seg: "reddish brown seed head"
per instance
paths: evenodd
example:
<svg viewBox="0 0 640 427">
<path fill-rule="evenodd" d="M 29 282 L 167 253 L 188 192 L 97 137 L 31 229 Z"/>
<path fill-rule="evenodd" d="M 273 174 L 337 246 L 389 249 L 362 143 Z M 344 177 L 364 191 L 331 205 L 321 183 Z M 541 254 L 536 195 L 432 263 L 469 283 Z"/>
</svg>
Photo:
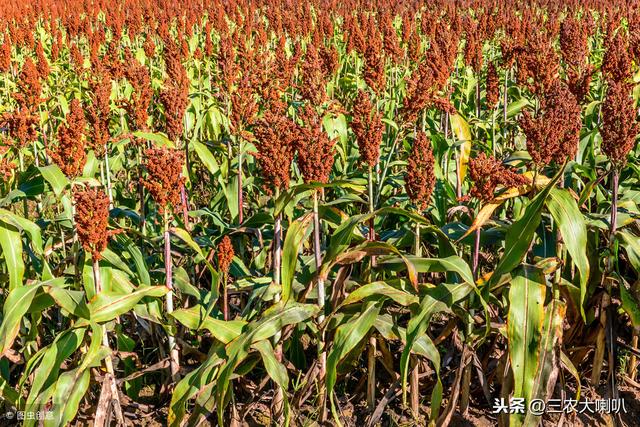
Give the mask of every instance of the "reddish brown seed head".
<svg viewBox="0 0 640 427">
<path fill-rule="evenodd" d="M 58 143 L 52 147 L 50 146 L 47 151 L 52 160 L 57 164 L 65 175 L 69 178 L 75 178 L 81 174 L 86 162 L 85 143 L 85 123 L 84 112 L 79 100 L 75 99 L 70 102 L 70 111 L 66 118 L 66 123 L 61 125 L 58 129 Z"/>
<path fill-rule="evenodd" d="M 527 110 L 519 121 L 527 140 L 527 149 L 533 160 L 537 165 L 546 165 L 552 162 L 561 163 L 568 158 L 573 158 L 576 153 L 579 141 L 579 134 L 582 126 L 581 115 L 581 109 L 575 97 L 563 82 L 556 80 L 546 91 L 545 95 L 540 104 L 540 111 L 535 119 Z"/>
<path fill-rule="evenodd" d="M 0 73 L 5 73 L 10 71 L 11 67 L 11 44 L 6 34 L 3 41 L 0 45 Z"/>
<path fill-rule="evenodd" d="M 81 191 L 74 192 L 75 208 L 75 219 L 77 234 L 80 241 L 85 251 L 91 253 L 93 259 L 98 260 L 101 258 L 101 254 L 106 248 L 110 232 L 107 231 L 109 215 L 109 200 L 105 193 L 99 189 L 91 188 Z"/>
<path fill-rule="evenodd" d="M 300 118 L 304 124 L 300 129 L 299 137 L 296 139 L 297 157 L 296 161 L 306 183 L 314 182 L 327 183 L 334 163 L 334 146 L 337 140 L 330 140 L 328 136 L 322 129 L 322 118 L 311 104 L 307 104 L 300 114 Z"/>
<path fill-rule="evenodd" d="M 87 115 L 89 126 L 89 134 L 88 145 L 93 149 L 95 154 L 98 158 L 102 158 L 104 154 L 106 145 L 110 137 L 109 128 L 109 124 L 111 111 L 110 109 L 111 79 L 105 75 L 97 76 L 90 82 L 91 96 L 91 102 L 87 109 Z"/>
<path fill-rule="evenodd" d="M 365 92 L 361 90 L 356 97 L 353 108 L 353 114 L 351 124 L 351 128 L 356 137 L 361 161 L 371 167 L 375 167 L 379 160 L 380 148 L 384 129 L 384 125 L 382 121 L 382 115 L 376 111 L 369 97 Z"/>
<path fill-rule="evenodd" d="M 167 48 L 165 54 L 165 58 L 168 77 L 165 83 L 165 89 L 161 92 L 160 97 L 165 109 L 166 127 L 166 131 L 168 136 L 171 140 L 175 141 L 181 137 L 183 130 L 183 120 L 185 112 L 189 102 L 189 79 L 185 69 L 181 61 L 181 55 L 176 45 L 172 42 Z"/>
<path fill-rule="evenodd" d="M 407 171 L 405 177 L 405 187 L 411 201 L 415 204 L 419 211 L 424 210 L 428 205 L 435 185 L 434 162 L 434 158 L 430 142 L 428 136 L 423 132 L 418 132 L 414 141 L 408 160 Z"/>
<path fill-rule="evenodd" d="M 625 164 L 628 153 L 633 149 L 637 135 L 640 131 L 636 118 L 636 112 L 631 94 L 630 86 L 622 82 L 610 81 L 607 96 L 602 107 L 602 124 L 600 130 L 602 141 L 601 149 L 609 158 L 615 167 L 620 167 Z"/>
<path fill-rule="evenodd" d="M 629 37 L 623 29 L 619 29 L 615 34 L 611 34 L 611 29 L 605 40 L 605 53 L 601 69 L 607 79 L 617 82 L 623 82 L 628 80 L 631 76 L 632 72 L 631 68 L 632 64 L 629 46 Z"/>
<path fill-rule="evenodd" d="M 496 67 L 493 63 L 489 63 L 487 71 L 486 82 L 486 100 L 487 106 L 491 109 L 495 108 L 498 103 L 500 96 L 500 82 Z"/>
<path fill-rule="evenodd" d="M 149 192 L 159 208 L 161 212 L 171 207 L 176 208 L 180 203 L 181 188 L 184 183 L 184 177 L 182 177 L 182 169 L 184 161 L 184 152 L 180 150 L 163 147 L 159 148 L 153 148 L 145 150 L 145 168 L 147 172 L 146 178 L 141 178 L 141 182 Z"/>
<path fill-rule="evenodd" d="M 224 273 L 228 273 L 235 254 L 233 246 L 231 240 L 229 236 L 225 235 L 220 242 L 217 247 L 217 251 L 218 265 L 219 270 Z"/>
<path fill-rule="evenodd" d="M 260 120 L 258 120 L 253 129 L 255 139 L 254 143 L 258 151 L 251 154 L 257 159 L 262 175 L 265 190 L 269 193 L 274 189 L 288 188 L 290 177 L 290 171 L 295 152 L 295 146 L 300 134 L 298 126 L 286 116 L 284 105 L 273 103 Z"/>
<path fill-rule="evenodd" d="M 48 76 L 50 71 L 49 64 L 46 58 L 43 48 L 42 44 L 39 40 L 36 46 L 37 68 L 40 79 L 46 79 Z"/>
<path fill-rule="evenodd" d="M 18 92 L 13 95 L 18 104 L 19 108 L 23 109 L 27 109 L 31 111 L 37 111 L 37 107 L 41 101 L 40 97 L 42 88 L 40 81 L 40 76 L 34 63 L 30 57 L 26 57 L 26 58 L 18 79 Z"/>
<path fill-rule="evenodd" d="M 508 169 L 499 161 L 492 156 L 488 156 L 484 153 L 480 153 L 477 157 L 471 159 L 469 163 L 469 175 L 474 184 L 470 191 L 471 196 L 485 202 L 493 199 L 495 191 L 499 186 L 506 188 L 523 185 L 528 182 L 526 178 Z"/>
<path fill-rule="evenodd" d="M 18 149 L 22 148 L 28 144 L 37 140 L 37 126 L 39 122 L 37 115 L 33 114 L 27 109 L 20 109 L 12 113 L 6 113 L 0 116 L 0 127 L 6 128 L 13 141 L 13 145 Z"/>
</svg>

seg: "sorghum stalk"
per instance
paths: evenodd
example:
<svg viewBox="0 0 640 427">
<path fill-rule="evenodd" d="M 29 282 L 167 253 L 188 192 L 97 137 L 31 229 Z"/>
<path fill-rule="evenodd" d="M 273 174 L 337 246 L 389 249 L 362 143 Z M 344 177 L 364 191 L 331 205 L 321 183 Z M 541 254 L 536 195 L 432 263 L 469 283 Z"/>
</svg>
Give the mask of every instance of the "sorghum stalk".
<svg viewBox="0 0 640 427">
<path fill-rule="evenodd" d="M 242 138 L 238 136 L 238 163 L 237 167 L 238 183 L 237 191 L 238 195 L 238 223 L 241 224 L 243 223 L 243 182 L 242 159 Z"/>
<path fill-rule="evenodd" d="M 172 313 L 174 308 L 173 296 L 172 273 L 172 267 L 171 248 L 169 222 L 169 214 L 168 209 L 165 209 L 164 216 L 164 252 L 165 274 L 166 279 L 165 284 L 168 290 L 166 297 L 166 309 L 168 314 Z M 170 355 L 170 365 L 171 377 L 174 382 L 179 379 L 179 372 L 180 366 L 179 357 L 179 353 L 176 346 L 175 338 L 170 331 L 168 334 L 168 340 Z"/>
<path fill-rule="evenodd" d="M 369 342 L 367 360 L 367 371 L 368 375 L 367 380 L 367 404 L 369 409 L 372 410 L 375 408 L 376 380 L 375 366 L 376 350 L 377 344 L 375 335 L 372 334 L 369 338 Z M 373 185 L 373 170 L 370 165 L 368 170 L 369 198 L 369 213 L 372 214 L 375 208 L 374 204 Z M 374 219 L 372 215 L 369 222 L 369 238 L 372 242 L 375 239 Z M 373 281 L 373 268 L 375 265 L 375 257 L 371 255 L 370 270 L 370 280 Z"/>
<path fill-rule="evenodd" d="M 413 355 L 411 356 L 413 368 L 410 375 L 410 398 L 411 396 L 410 405 L 414 419 L 417 419 L 419 415 L 419 403 L 420 399 L 419 390 L 419 382 L 420 368 L 418 356 Z M 420 223 L 416 223 L 415 228 L 415 248 L 414 252 L 417 257 L 421 257 Z"/>
<path fill-rule="evenodd" d="M 318 317 L 318 322 L 320 325 L 320 332 L 318 349 L 319 355 L 320 371 L 319 375 L 320 379 L 320 400 L 321 420 L 326 420 L 326 399 L 324 383 L 325 382 L 326 368 L 325 335 L 322 327 L 325 317 L 325 287 L 324 280 L 319 274 L 322 263 L 322 258 L 320 242 L 320 226 L 318 210 L 318 190 L 313 192 L 313 209 L 314 231 L 314 251 L 316 267 L 316 271 L 318 275 L 317 288 L 318 300 L 318 304 L 320 311 Z"/>
<path fill-rule="evenodd" d="M 282 213 L 280 213 L 275 217 L 274 228 L 273 253 L 273 280 L 276 286 L 281 284 L 281 259 L 282 233 L 281 229 Z M 283 414 L 284 397 L 282 389 L 277 385 L 275 393 L 272 403 L 273 407 L 274 418 L 272 421 L 280 422 Z M 279 342 L 281 337 L 281 331 L 279 331 L 274 335 L 273 339 L 275 346 L 274 352 L 276 359 L 280 362 L 282 362 L 282 343 Z M 281 299 L 281 294 L 276 294 L 274 300 L 278 303 Z M 279 189 L 276 187 L 275 200 L 277 200 L 279 196 Z"/>
<path fill-rule="evenodd" d="M 108 381 L 111 395 L 111 401 L 117 420 L 120 425 L 124 425 L 124 421 L 114 369 L 110 352 L 105 358 L 105 368 L 107 373 L 104 377 L 103 381 Z M 96 295 L 102 293 L 102 284 L 99 264 L 99 260 L 97 257 L 93 257 L 92 264 L 93 275 Z M 101 410 L 106 409 L 111 405 L 99 405 L 96 417 L 95 426 L 103 426 L 107 420 L 102 418 Z M 106 326 L 103 325 L 103 345 L 111 352 Z M 98 402 L 103 402 L 102 392 Z M 104 414 L 105 418 L 106 418 L 106 411 Z"/>
<path fill-rule="evenodd" d="M 109 157 L 107 144 L 105 142 L 105 155 L 104 153 L 105 169 L 107 193 L 109 200 L 109 209 L 113 209 L 114 205 L 113 204 L 113 197 L 111 179 L 109 161 Z"/>
</svg>

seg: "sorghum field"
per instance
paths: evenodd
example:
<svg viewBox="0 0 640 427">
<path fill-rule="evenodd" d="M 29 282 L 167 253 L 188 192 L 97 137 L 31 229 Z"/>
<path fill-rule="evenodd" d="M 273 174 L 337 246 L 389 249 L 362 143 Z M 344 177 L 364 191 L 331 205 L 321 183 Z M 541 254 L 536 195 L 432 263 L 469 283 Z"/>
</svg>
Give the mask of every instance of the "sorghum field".
<svg viewBox="0 0 640 427">
<path fill-rule="evenodd" d="M 640 5 L 639 1 L 357 0 L 3 0 L 0 17 L 0 425 L 221 425 L 361 426 L 460 425 L 640 425 L 640 164 L 637 144 L 640 85 Z M 531 411 L 528 403 L 559 401 L 624 401 L 624 411 Z M 495 411 L 497 402 L 507 406 L 524 398 L 526 411 Z"/>
</svg>

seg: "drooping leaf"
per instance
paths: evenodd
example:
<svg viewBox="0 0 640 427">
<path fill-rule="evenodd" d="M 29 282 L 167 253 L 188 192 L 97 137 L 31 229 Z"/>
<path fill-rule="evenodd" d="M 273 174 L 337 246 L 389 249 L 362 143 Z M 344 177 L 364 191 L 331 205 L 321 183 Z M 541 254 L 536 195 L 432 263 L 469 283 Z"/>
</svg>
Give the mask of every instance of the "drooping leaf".
<svg viewBox="0 0 640 427">
<path fill-rule="evenodd" d="M 586 296 L 590 270 L 589 262 L 587 254 L 587 227 L 582 214 L 575 200 L 567 190 L 564 189 L 552 188 L 546 201 L 549 210 L 558 225 L 562 238 L 564 244 L 580 274 L 580 313 L 585 320 L 584 301 Z"/>
<path fill-rule="evenodd" d="M 526 402 L 530 401 L 533 395 L 538 363 L 541 351 L 540 346 L 545 318 L 544 311 L 544 303 L 546 288 L 544 277 L 541 271 L 534 267 L 525 265 L 515 273 L 510 285 L 509 298 L 510 303 L 507 322 L 507 332 L 510 360 L 514 378 L 514 397 L 524 398 Z M 524 417 L 520 414 L 513 414 L 512 423 L 521 424 Z"/>
</svg>

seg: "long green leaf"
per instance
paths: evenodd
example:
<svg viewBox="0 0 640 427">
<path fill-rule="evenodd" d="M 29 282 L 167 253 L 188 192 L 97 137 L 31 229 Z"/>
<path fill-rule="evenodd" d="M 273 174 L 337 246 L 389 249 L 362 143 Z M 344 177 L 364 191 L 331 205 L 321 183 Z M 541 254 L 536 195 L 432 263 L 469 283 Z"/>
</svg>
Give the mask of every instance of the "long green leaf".
<svg viewBox="0 0 640 427">
<path fill-rule="evenodd" d="M 296 273 L 296 267 L 299 253 L 302 245 L 305 240 L 310 229 L 313 217 L 312 212 L 307 214 L 292 222 L 287 231 L 283 246 L 282 253 L 281 278 L 282 284 L 282 300 L 285 304 L 290 298 L 292 291 L 293 280 Z"/>
<path fill-rule="evenodd" d="M 576 201 L 566 189 L 552 188 L 546 201 L 549 210 L 558 226 L 564 243 L 572 259 L 580 274 L 580 311 L 583 319 L 586 319 L 584 309 L 584 305 L 588 284 L 590 269 L 587 253 L 587 227 L 583 216 L 578 207 Z"/>
<path fill-rule="evenodd" d="M 489 285 L 484 289 L 487 293 L 491 286 L 499 282 L 503 275 L 509 273 L 520 264 L 528 250 L 537 228 L 541 220 L 543 206 L 551 190 L 554 186 L 560 175 L 558 174 L 542 191 L 535 196 L 531 202 L 527 205 L 523 214 L 519 219 L 510 226 L 505 239 L 505 250 L 489 281 Z"/>
<path fill-rule="evenodd" d="M 25 265 L 23 259 L 23 250 L 21 237 L 18 229 L 11 224 L 0 220 L 0 246 L 9 274 L 9 290 L 11 291 L 22 286 L 23 278 L 25 270 Z"/>
<path fill-rule="evenodd" d="M 544 315 L 544 303 L 546 287 L 543 273 L 537 268 L 525 265 L 520 269 L 512 280 L 509 295 L 510 304 L 507 322 L 507 334 L 509 346 L 509 355 L 514 377 L 514 396 L 529 402 L 532 396 L 536 377 L 538 360 L 540 355 L 540 345 L 543 327 Z M 520 425 L 524 417 L 520 414 L 514 414 L 511 421 L 516 425 Z"/>
<path fill-rule="evenodd" d="M 43 285 L 55 285 L 60 286 L 64 281 L 63 277 L 47 281 L 16 288 L 11 291 L 4 303 L 2 323 L 0 325 L 0 356 L 4 356 L 6 352 L 10 349 L 16 336 L 17 336 L 22 318 L 28 311 L 36 293 Z"/>
</svg>

